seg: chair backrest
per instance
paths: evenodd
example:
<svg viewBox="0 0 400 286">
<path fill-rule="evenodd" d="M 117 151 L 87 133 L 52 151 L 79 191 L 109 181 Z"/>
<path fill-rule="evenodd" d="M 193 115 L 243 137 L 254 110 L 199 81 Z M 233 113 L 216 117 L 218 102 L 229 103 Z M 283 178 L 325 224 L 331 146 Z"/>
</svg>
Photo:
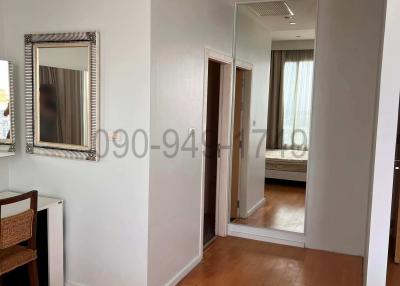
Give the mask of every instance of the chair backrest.
<svg viewBox="0 0 400 286">
<path fill-rule="evenodd" d="M 38 191 L 32 191 L 27 193 L 12 197 L 4 199 L 0 199 L 0 218 L 2 206 L 14 204 L 26 200 L 30 200 L 30 208 L 27 210 L 18 214 L 4 218 L 1 218 L 0 229 L 0 249 L 5 249 L 23 242 L 28 241 L 28 247 L 31 249 L 36 250 L 36 234 L 37 212 L 37 203 Z"/>
</svg>

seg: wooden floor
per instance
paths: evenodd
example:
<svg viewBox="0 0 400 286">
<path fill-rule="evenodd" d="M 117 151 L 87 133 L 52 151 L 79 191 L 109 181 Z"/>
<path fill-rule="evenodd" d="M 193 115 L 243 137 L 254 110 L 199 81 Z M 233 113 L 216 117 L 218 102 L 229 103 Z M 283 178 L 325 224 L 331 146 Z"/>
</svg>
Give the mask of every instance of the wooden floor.
<svg viewBox="0 0 400 286">
<path fill-rule="evenodd" d="M 178 285 L 183 286 L 279 286 L 362 286 L 362 258 L 324 252 L 271 244 L 231 237 L 227 238 L 219 238 L 205 251 L 203 261 Z"/>
<path fill-rule="evenodd" d="M 305 198 L 306 190 L 305 186 L 299 185 L 280 184 L 275 182 L 275 183 L 266 184 L 265 189 L 265 194 L 266 200 L 265 204 L 256 211 L 256 212 L 246 219 L 238 219 L 234 221 L 234 223 L 246 225 L 263 228 L 268 228 L 289 231 L 293 232 L 304 233 L 305 211 Z"/>
<path fill-rule="evenodd" d="M 387 282 L 387 286 L 399 286 L 400 284 L 400 264 L 395 264 L 394 261 L 394 241 L 392 240 L 391 239 L 389 253 L 388 265 Z"/>
<path fill-rule="evenodd" d="M 388 266 L 387 285 L 388 286 L 396 286 L 400 285 L 400 266 L 399 264 L 395 264 L 392 259 L 389 259 Z"/>
<path fill-rule="evenodd" d="M 325 252 L 272 244 L 232 237 L 219 238 L 205 251 L 203 261 L 178 285 L 183 286 L 304 286 L 362 286 L 362 259 L 358 257 L 342 255 Z"/>
</svg>

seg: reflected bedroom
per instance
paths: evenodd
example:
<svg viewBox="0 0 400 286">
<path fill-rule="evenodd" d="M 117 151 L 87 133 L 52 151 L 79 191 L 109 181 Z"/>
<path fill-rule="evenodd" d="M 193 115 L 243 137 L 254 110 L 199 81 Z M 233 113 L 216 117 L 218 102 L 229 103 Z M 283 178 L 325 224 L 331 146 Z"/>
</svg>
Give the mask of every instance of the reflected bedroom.
<svg viewBox="0 0 400 286">
<path fill-rule="evenodd" d="M 307 1 L 265 2 L 238 5 L 236 24 L 236 70 L 233 155 L 232 161 L 231 206 L 231 223 L 253 227 L 297 233 L 305 233 L 306 191 L 312 108 L 315 36 L 316 26 L 316 0 Z M 263 159 L 264 164 L 259 166 L 265 174 L 265 184 L 262 192 L 259 186 L 256 188 L 246 183 L 253 174 L 254 168 L 247 166 L 246 156 L 253 151 L 250 143 L 245 140 L 250 137 L 248 127 L 254 126 L 256 118 L 250 117 L 251 111 L 246 110 L 246 102 L 251 100 L 257 106 L 268 105 L 267 112 L 262 120 L 267 120 L 266 144 L 262 146 L 258 156 Z M 248 47 L 250 37 L 259 37 L 264 30 L 265 39 L 259 39 L 257 47 Z M 254 36 L 243 33 L 250 25 L 254 26 Z M 260 54 L 260 47 L 265 47 L 265 58 L 255 57 L 256 53 Z M 263 87 L 265 98 L 256 98 Z M 242 143 L 234 144 L 237 139 L 241 142 L 243 137 L 243 150 L 239 149 Z M 265 66 L 264 78 L 258 75 Z M 255 52 L 251 55 L 246 52 L 251 48 Z M 252 68 L 246 68 L 246 64 Z"/>
</svg>

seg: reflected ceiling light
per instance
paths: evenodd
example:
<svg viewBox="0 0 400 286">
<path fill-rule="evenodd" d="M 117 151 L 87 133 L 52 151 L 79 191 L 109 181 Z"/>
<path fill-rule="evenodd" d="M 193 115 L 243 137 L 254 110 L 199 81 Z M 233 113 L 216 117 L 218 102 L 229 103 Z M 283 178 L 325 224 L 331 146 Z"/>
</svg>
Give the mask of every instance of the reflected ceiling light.
<svg viewBox="0 0 400 286">
<path fill-rule="evenodd" d="M 290 24 L 291 25 L 296 25 L 296 22 L 291 21 Z"/>
<path fill-rule="evenodd" d="M 287 16 L 289 17 L 294 15 L 294 13 L 293 12 L 285 1 L 269 1 L 267 2 L 261 2 L 245 4 L 251 10 L 258 16 Z"/>
</svg>

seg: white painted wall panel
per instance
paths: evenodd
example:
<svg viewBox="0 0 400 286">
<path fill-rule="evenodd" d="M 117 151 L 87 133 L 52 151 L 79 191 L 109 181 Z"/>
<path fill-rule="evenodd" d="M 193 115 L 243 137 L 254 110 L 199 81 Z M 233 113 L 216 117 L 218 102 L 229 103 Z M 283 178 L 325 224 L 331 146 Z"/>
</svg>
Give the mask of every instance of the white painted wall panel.
<svg viewBox="0 0 400 286">
<path fill-rule="evenodd" d="M 270 72 L 271 44 L 271 37 L 269 31 L 262 26 L 248 9 L 243 6 L 239 6 L 237 20 L 236 57 L 237 59 L 253 65 L 252 92 L 250 106 L 250 118 L 249 122 L 250 126 L 243 126 L 244 130 L 248 130 L 249 138 L 246 153 L 248 170 L 244 177 L 245 181 L 245 188 L 242 190 L 245 194 L 246 212 L 248 212 L 256 206 L 264 197 L 265 171 L 265 154 L 266 138 L 262 131 L 266 132 L 267 126 L 268 100 Z M 254 130 L 261 130 L 260 134 Z M 260 152 L 258 146 L 262 146 Z"/>
<path fill-rule="evenodd" d="M 365 284 L 369 286 L 382 286 L 386 284 L 386 279 L 388 250 L 392 195 L 393 179 L 393 169 L 395 150 L 398 113 L 400 86 L 399 75 L 400 57 L 398 57 L 398 52 L 400 48 L 400 35 L 398 31 L 399 27 L 398 20 L 400 16 L 400 2 L 389 0 L 387 2 L 382 65 L 380 78 L 379 97 L 379 101 L 377 101 L 377 112 L 376 133 L 373 175 L 372 178 L 372 189 L 370 201 L 369 219 L 369 227 L 367 231 L 367 244 L 365 264 L 364 270 L 365 274 Z"/>
<path fill-rule="evenodd" d="M 99 31 L 100 35 L 100 78 L 101 106 L 100 111 L 101 127 L 109 131 L 124 129 L 131 135 L 139 127 L 149 132 L 150 108 L 150 1 L 144 0 L 88 1 L 39 0 L 25 1 L 1 0 L 4 20 L 6 24 L 4 38 L 5 56 L 16 63 L 17 101 L 17 117 L 18 154 L 15 159 L 10 159 L 10 186 L 13 190 L 24 191 L 36 189 L 42 194 L 61 198 L 65 200 L 65 241 L 66 279 L 73 285 L 119 286 L 146 285 L 147 275 L 147 239 L 149 156 L 142 159 L 135 158 L 131 152 L 122 159 L 118 159 L 111 153 L 116 148 L 111 148 L 109 154 L 98 163 L 28 155 L 24 153 L 24 34 L 43 32 Z M 100 144 L 104 147 L 106 142 L 103 135 Z"/>
<path fill-rule="evenodd" d="M 5 190 L 8 188 L 9 173 L 8 166 L 8 160 L 10 159 L 4 158 L 0 158 L 0 191 Z"/>
<path fill-rule="evenodd" d="M 209 47 L 232 55 L 233 23 L 234 7 L 232 1 L 172 1 L 152 0 L 152 52 L 151 131 L 153 144 L 163 143 L 163 133 L 170 128 L 174 129 L 179 133 L 182 144 L 188 133 L 188 128 L 195 127 L 197 136 L 196 145 L 201 151 L 201 143 L 204 67 L 204 48 Z M 174 159 L 167 159 L 162 152 L 157 150 L 151 153 L 149 240 L 149 285 L 163 285 L 202 253 L 199 247 L 200 227 L 201 169 L 201 155 L 199 150 L 194 159 L 189 152 L 179 152 Z M 256 51 L 257 56 L 247 59 L 256 63 L 255 81 L 260 81 L 258 85 L 254 84 L 254 98 L 260 102 L 252 104 L 252 117 L 257 123 L 257 128 L 266 128 L 267 96 L 266 90 L 268 74 L 269 44 L 266 31 L 259 35 L 259 28 L 249 22 L 248 33 L 256 31 L 258 34 L 249 35 L 251 40 L 256 39 L 255 46 L 250 48 Z M 259 134 L 252 134 L 251 150 L 254 154 L 250 161 L 249 180 L 248 187 L 263 195 L 264 167 L 263 159 L 257 159 L 254 145 L 259 142 Z M 254 61 L 262 61 L 262 68 Z"/>
<path fill-rule="evenodd" d="M 312 157 L 314 161 L 311 165 L 311 179 L 309 183 L 309 207 L 307 217 L 307 247 L 360 255 L 364 253 L 368 195 L 376 87 L 379 62 L 379 37 L 383 3 L 370 0 L 366 6 L 359 0 L 325 2 L 321 4 L 318 33 L 320 40 L 317 58 L 316 112 L 313 117 Z M 175 128 L 183 139 L 189 127 L 194 127 L 200 133 L 201 127 L 204 63 L 204 47 L 209 46 L 230 54 L 233 6 L 223 1 L 170 1 L 152 0 L 152 59 L 151 130 L 153 143 L 161 144 L 163 132 L 169 128 Z M 149 285 L 163 285 L 192 262 L 199 254 L 201 163 L 199 155 L 194 160 L 187 154 L 180 153 L 175 159 L 166 159 L 160 150 L 151 153 L 149 239 Z M 196 146 L 200 147 L 199 137 Z"/>
<path fill-rule="evenodd" d="M 193 159 L 190 152 L 179 151 L 178 155 L 171 159 L 166 158 L 162 150 L 151 151 L 150 170 L 150 203 L 149 226 L 149 285 L 154 286 L 164 285 L 199 255 L 201 179 L 201 147 L 204 65 L 205 48 L 210 47 L 231 55 L 233 28 L 233 5 L 227 0 L 183 0 L 166 1 L 162 0 L 152 0 L 152 33 L 151 124 L 151 139 L 153 145 L 163 144 L 163 135 L 166 130 L 173 129 L 178 132 L 182 145 L 188 134 L 188 128 L 196 128 L 196 146 L 199 150 Z"/>
<path fill-rule="evenodd" d="M 316 61 L 315 71 L 316 75 L 314 109 L 312 125 L 310 163 L 308 187 L 309 194 L 307 210 L 306 241 L 307 247 L 363 256 L 365 248 L 365 238 L 371 170 L 374 121 L 378 72 L 380 63 L 379 56 L 384 1 L 368 0 L 339 0 L 337 1 L 319 1 Z"/>
<path fill-rule="evenodd" d="M 273 41 L 272 44 L 272 50 L 297 50 L 310 49 L 314 49 L 315 45 L 315 41 L 313 40 L 290 40 L 286 41 Z"/>
<path fill-rule="evenodd" d="M 3 4 L 1 3 L 4 1 L 0 1 L 0 35 L 0 39 L 3 39 L 4 33 L 4 29 L 5 29 L 4 25 L 5 25 L 4 21 L 4 17 L 2 16 L 5 12 L 3 8 Z M 0 59 L 3 59 L 4 54 L 4 40 L 0 41 Z"/>
</svg>

